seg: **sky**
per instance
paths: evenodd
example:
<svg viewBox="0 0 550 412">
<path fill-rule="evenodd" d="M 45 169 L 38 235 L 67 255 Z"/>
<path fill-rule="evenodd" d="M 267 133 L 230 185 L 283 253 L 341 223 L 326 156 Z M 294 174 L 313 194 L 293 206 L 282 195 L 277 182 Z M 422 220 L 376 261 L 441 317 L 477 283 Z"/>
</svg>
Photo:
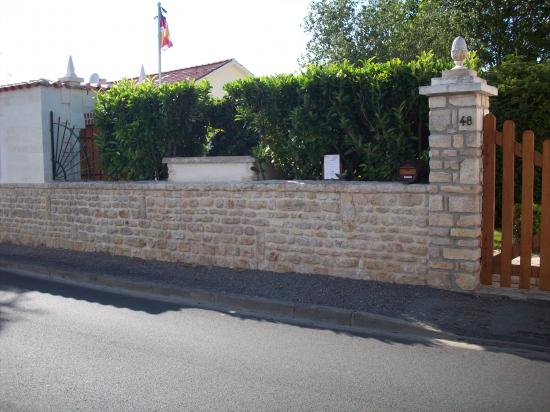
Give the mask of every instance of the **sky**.
<svg viewBox="0 0 550 412">
<path fill-rule="evenodd" d="M 142 63 L 147 74 L 157 73 L 157 51 L 156 0 L 94 0 L 90 1 L 72 0 L 0 0 L 0 84 L 9 84 L 42 78 L 55 80 L 65 75 L 69 54 L 73 58 L 76 74 L 88 81 L 93 72 L 108 80 L 115 80 L 127 77 L 138 77 Z M 305 51 L 307 37 L 302 28 L 310 0 L 163 0 L 162 5 L 167 11 L 166 15 L 174 47 L 162 52 L 162 70 L 166 71 L 234 58 L 255 75 L 264 75 L 293 72 L 299 69 L 298 59 Z"/>
</svg>

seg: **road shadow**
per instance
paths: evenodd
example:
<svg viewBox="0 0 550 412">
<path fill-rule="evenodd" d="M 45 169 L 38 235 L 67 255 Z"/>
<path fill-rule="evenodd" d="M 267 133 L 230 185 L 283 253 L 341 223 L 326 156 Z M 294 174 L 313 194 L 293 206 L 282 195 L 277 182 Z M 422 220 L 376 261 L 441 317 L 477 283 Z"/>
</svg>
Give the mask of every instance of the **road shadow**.
<svg viewBox="0 0 550 412">
<path fill-rule="evenodd" d="M 3 278 L 3 272 L 0 272 L 0 336 L 6 326 L 11 322 L 20 321 L 24 320 L 26 315 L 40 315 L 44 312 L 41 310 L 29 308 L 27 304 L 28 298 L 27 300 L 26 292 L 17 288 L 7 287 L 3 284 L 1 282 Z"/>
<path fill-rule="evenodd" d="M 155 315 L 160 315 L 167 312 L 179 312 L 188 309 L 203 309 L 216 311 L 240 320 L 251 320 L 276 324 L 286 324 L 306 329 L 319 330 L 329 330 L 333 333 L 367 339 L 373 339 L 386 344 L 417 345 L 428 347 L 441 347 L 442 343 L 427 338 L 375 330 L 363 332 L 344 330 L 325 324 L 318 324 L 293 318 L 279 318 L 227 308 L 222 308 L 206 305 L 191 305 L 163 300 L 163 297 L 155 298 L 141 297 L 121 292 L 97 289 L 44 279 L 21 275 L 0 271 L 0 340 L 2 331 L 9 322 L 15 322 L 29 315 L 41 316 L 42 311 L 26 308 L 26 294 L 34 292 L 94 303 L 107 306 Z M 466 339 L 460 339 L 465 343 L 471 343 L 491 352 L 505 353 L 530 359 L 546 361 L 550 363 L 550 351 L 543 353 L 508 347 L 498 347 L 481 343 L 476 339 Z"/>
<path fill-rule="evenodd" d="M 4 271 L 0 271 L 0 292 L 9 292 L 17 294 L 19 301 L 26 292 L 36 292 L 99 304 L 119 308 L 123 308 L 155 315 L 170 311 L 176 311 L 184 306 L 167 302 L 159 300 L 152 300 L 115 292 L 98 290 L 86 287 L 86 285 L 78 286 L 67 283 L 50 280 L 42 279 L 30 276 L 24 276 Z M 9 305 L 11 306 L 15 305 L 15 302 Z"/>
</svg>

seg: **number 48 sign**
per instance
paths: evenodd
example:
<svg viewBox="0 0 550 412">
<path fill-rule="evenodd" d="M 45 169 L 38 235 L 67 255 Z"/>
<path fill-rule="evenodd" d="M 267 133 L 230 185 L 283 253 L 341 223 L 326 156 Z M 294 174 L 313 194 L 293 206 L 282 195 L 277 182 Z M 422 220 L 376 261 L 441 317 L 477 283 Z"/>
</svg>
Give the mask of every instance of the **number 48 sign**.
<svg viewBox="0 0 550 412">
<path fill-rule="evenodd" d="M 458 110 L 458 116 L 454 118 L 456 119 L 455 122 L 458 120 L 457 125 L 459 130 L 470 131 L 475 130 L 476 126 L 480 120 L 478 116 L 478 110 L 471 108 L 464 108 Z"/>
<path fill-rule="evenodd" d="M 462 126 L 471 126 L 473 123 L 472 116 L 462 116 L 459 122 Z"/>
</svg>

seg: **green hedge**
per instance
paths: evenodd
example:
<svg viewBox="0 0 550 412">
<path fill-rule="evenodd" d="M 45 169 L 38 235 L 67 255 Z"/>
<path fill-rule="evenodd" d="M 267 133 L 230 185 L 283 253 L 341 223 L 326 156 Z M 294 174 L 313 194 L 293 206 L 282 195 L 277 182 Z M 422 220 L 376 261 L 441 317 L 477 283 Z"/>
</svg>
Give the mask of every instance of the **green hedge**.
<svg viewBox="0 0 550 412">
<path fill-rule="evenodd" d="M 258 135 L 252 130 L 246 127 L 246 123 L 242 120 L 236 117 L 237 113 L 234 101 L 229 96 L 213 101 L 209 118 L 210 119 L 209 142 L 208 156 L 232 156 L 251 155 L 254 149 L 258 144 Z"/>
<path fill-rule="evenodd" d="M 499 88 L 499 95 L 491 99 L 490 111 L 497 117 L 497 127 L 502 131 L 502 123 L 509 119 L 514 121 L 516 125 L 516 139 L 521 142 L 522 131 L 533 130 L 536 138 L 535 146 L 538 151 L 542 151 L 542 144 L 544 140 L 550 138 L 550 62 L 544 62 L 538 63 L 530 61 L 520 56 L 510 55 L 505 58 L 502 64 L 494 68 L 485 75 L 489 83 Z M 502 192 L 502 161 L 501 150 L 497 149 L 496 226 L 500 228 Z M 515 202 L 521 202 L 521 159 L 516 159 L 515 188 Z M 535 167 L 535 203 L 541 203 L 541 168 Z"/>
<path fill-rule="evenodd" d="M 237 117 L 259 136 L 260 146 L 256 153 L 261 152 L 289 179 L 318 179 L 322 177 L 322 157 L 327 154 L 340 154 L 345 169 L 342 178 L 350 180 L 391 180 L 397 178 L 399 162 L 419 156 L 420 148 L 426 148 L 428 112 L 427 98 L 418 95 L 418 86 L 429 84 L 431 78 L 448 68 L 448 63 L 435 60 L 431 54 L 424 54 L 417 61 L 406 63 L 396 59 L 385 63 L 364 62 L 361 66 L 353 66 L 347 63 L 323 67 L 311 66 L 303 74 L 244 79 L 227 85 L 226 90 L 231 100 L 235 102 Z"/>
<path fill-rule="evenodd" d="M 521 204 L 515 204 L 513 211 L 513 236 L 514 242 L 519 242 L 521 238 Z M 533 204 L 533 223 L 532 234 L 534 235 L 540 232 L 541 214 L 541 206 L 538 204 Z"/>
<path fill-rule="evenodd" d="M 491 111 L 496 117 L 500 127 L 505 119 L 515 120 L 517 130 L 521 132 L 525 130 L 533 130 L 537 139 L 537 149 L 541 149 L 543 139 L 550 138 L 550 61 L 538 63 L 528 60 L 521 56 L 509 55 L 504 59 L 503 63 L 489 71 L 485 76 L 489 83 L 499 88 L 499 95 L 491 99 Z"/>
<path fill-rule="evenodd" d="M 103 160 L 110 176 L 115 179 L 141 179 L 162 178 L 166 172 L 160 160 L 167 156 L 231 155 L 253 154 L 262 160 L 271 162 L 288 179 L 318 179 L 322 177 L 322 159 L 325 154 L 340 154 L 344 165 L 343 180 L 391 180 L 396 178 L 399 164 L 405 160 L 418 157 L 427 147 L 429 109 L 426 98 L 418 95 L 418 87 L 429 84 L 432 77 L 439 77 L 442 70 L 449 68 L 451 62 L 435 60 L 431 54 L 424 54 L 416 60 L 406 63 L 396 59 L 382 64 L 369 61 L 357 66 L 346 63 L 321 67 L 313 65 L 300 74 L 245 79 L 226 85 L 227 96 L 219 100 L 210 98 L 208 83 L 188 83 L 166 84 L 159 87 L 151 83 L 137 85 L 130 81 L 121 82 L 105 92 L 98 93 L 95 117 L 101 132 L 99 144 Z M 550 64 L 529 62 L 517 56 L 510 56 L 500 65 L 484 75 L 490 83 L 499 88 L 499 97 L 492 99 L 491 109 L 500 122 L 508 118 L 516 121 L 519 136 L 526 128 L 533 128 L 537 137 L 537 149 L 541 148 L 543 138 L 550 137 Z M 518 173 L 516 201 L 520 202 Z M 536 184 L 540 189 L 540 172 Z M 496 210 L 500 210 L 499 195 Z M 470 64 L 476 65 L 475 55 Z"/>
<path fill-rule="evenodd" d="M 158 86 L 151 82 L 137 84 L 133 81 L 122 81 L 104 92 L 98 93 L 94 114 L 96 123 L 100 130 L 98 145 L 105 168 L 111 178 L 135 180 L 161 178 L 167 175 L 161 159 L 167 156 L 200 156 L 206 152 L 206 138 L 212 101 L 209 95 L 210 87 L 207 82 L 195 83 L 183 82 Z"/>
</svg>

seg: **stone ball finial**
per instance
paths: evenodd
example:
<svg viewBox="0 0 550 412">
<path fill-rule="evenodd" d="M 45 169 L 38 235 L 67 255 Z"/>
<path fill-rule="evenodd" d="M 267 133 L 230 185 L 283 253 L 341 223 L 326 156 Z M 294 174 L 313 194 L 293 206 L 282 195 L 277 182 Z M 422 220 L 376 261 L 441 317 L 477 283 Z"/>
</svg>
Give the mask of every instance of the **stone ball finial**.
<svg viewBox="0 0 550 412">
<path fill-rule="evenodd" d="M 468 51 L 466 42 L 464 38 L 459 36 L 455 38 L 452 44 L 451 56 L 456 66 L 452 70 L 466 69 L 463 65 L 464 61 L 468 55 Z"/>
</svg>

